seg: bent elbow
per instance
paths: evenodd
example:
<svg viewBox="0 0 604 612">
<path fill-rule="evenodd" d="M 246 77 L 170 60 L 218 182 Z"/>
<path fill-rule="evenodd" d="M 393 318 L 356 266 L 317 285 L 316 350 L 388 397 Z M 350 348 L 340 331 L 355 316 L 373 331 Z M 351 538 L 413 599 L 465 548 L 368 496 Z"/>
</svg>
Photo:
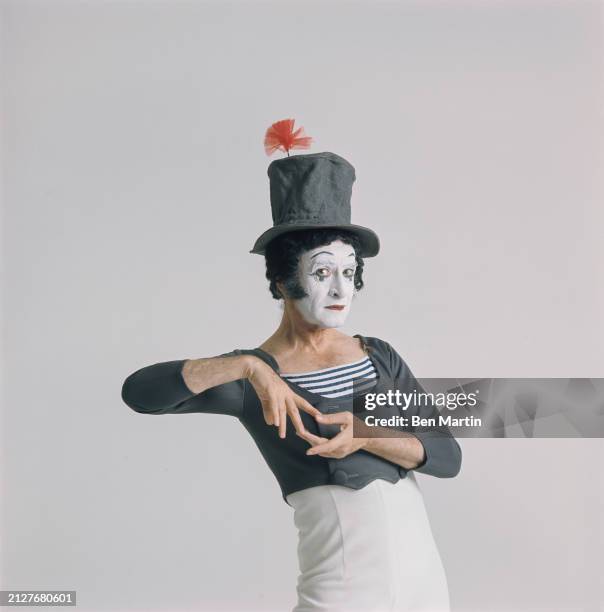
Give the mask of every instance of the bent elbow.
<svg viewBox="0 0 604 612">
<path fill-rule="evenodd" d="M 462 457 L 461 449 L 457 441 L 451 435 L 444 436 L 440 433 L 428 432 L 423 433 L 416 433 L 415 435 L 420 438 L 425 450 L 425 458 L 424 463 L 415 468 L 415 471 L 441 478 L 453 478 L 460 472 Z"/>
<path fill-rule="evenodd" d="M 137 373 L 135 372 L 126 378 L 122 385 L 121 392 L 121 398 L 124 403 L 135 412 L 143 414 L 160 414 L 162 410 L 155 409 L 145 404 L 145 403 L 140 395 L 138 385 L 136 384 L 135 377 Z"/>
<path fill-rule="evenodd" d="M 462 453 L 461 448 L 458 442 L 452 437 L 452 444 L 451 455 L 450 460 L 447 465 L 448 468 L 444 477 L 448 478 L 452 478 L 457 476 L 461 470 L 462 458 Z"/>
<path fill-rule="evenodd" d="M 135 394 L 133 391 L 132 378 L 132 374 L 125 379 L 122 385 L 121 392 L 121 398 L 124 403 L 133 410 L 137 412 L 144 412 L 144 409 L 138 405 L 135 401 Z"/>
</svg>

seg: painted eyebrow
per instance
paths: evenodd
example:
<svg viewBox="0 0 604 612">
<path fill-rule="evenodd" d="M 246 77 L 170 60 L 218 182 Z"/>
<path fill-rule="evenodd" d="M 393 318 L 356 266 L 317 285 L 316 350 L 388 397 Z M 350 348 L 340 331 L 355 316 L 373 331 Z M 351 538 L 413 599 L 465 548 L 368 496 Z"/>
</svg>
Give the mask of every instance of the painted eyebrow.
<svg viewBox="0 0 604 612">
<path fill-rule="evenodd" d="M 321 254 L 335 255 L 331 252 L 325 251 L 320 251 L 322 252 L 318 252 L 311 256 L 311 259 L 313 259 L 317 256 Z M 348 255 L 349 257 L 355 255 L 354 251 Z"/>
</svg>

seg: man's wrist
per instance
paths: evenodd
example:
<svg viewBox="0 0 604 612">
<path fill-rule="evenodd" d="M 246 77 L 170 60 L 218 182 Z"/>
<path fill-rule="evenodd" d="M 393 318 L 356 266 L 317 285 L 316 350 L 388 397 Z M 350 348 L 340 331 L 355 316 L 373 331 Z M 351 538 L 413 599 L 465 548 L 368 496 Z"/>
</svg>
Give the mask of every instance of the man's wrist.
<svg viewBox="0 0 604 612">
<path fill-rule="evenodd" d="M 361 446 L 362 449 L 368 452 L 374 452 L 376 447 L 375 445 L 376 443 L 376 438 L 357 438 L 360 440 Z"/>
<path fill-rule="evenodd" d="M 423 445 L 419 439 L 412 435 L 407 435 L 388 439 L 376 436 L 365 438 L 356 438 L 361 444 L 360 448 L 366 451 L 380 456 L 396 463 L 407 469 L 413 469 L 423 463 L 426 457 Z M 399 449 L 393 451 L 392 439 L 397 440 L 395 445 Z M 404 455 L 404 459 L 400 456 Z"/>
<path fill-rule="evenodd" d="M 257 370 L 258 365 L 264 363 L 260 358 L 254 355 L 240 355 L 239 358 L 241 360 L 242 374 L 242 378 L 250 379 L 254 374 Z"/>
</svg>

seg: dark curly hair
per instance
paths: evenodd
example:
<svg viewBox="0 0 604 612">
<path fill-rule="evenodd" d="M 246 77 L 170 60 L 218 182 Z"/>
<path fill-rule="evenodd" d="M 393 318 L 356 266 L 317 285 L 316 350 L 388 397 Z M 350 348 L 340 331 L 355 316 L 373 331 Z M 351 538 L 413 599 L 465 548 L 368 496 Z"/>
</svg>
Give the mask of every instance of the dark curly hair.
<svg viewBox="0 0 604 612">
<path fill-rule="evenodd" d="M 362 277 L 364 263 L 362 258 L 358 255 L 361 245 L 356 235 L 345 230 L 325 228 L 306 230 L 300 230 L 283 234 L 272 240 L 265 248 L 266 276 L 270 283 L 269 289 L 274 299 L 281 299 L 285 297 L 292 299 L 300 299 L 307 296 L 298 279 L 298 263 L 302 253 L 320 246 L 327 245 L 336 240 L 340 240 L 346 244 L 350 244 L 355 250 L 355 257 L 357 265 L 354 278 L 354 286 L 357 291 L 361 290 L 364 285 Z M 287 295 L 283 296 L 277 287 L 277 282 L 281 282 Z"/>
</svg>

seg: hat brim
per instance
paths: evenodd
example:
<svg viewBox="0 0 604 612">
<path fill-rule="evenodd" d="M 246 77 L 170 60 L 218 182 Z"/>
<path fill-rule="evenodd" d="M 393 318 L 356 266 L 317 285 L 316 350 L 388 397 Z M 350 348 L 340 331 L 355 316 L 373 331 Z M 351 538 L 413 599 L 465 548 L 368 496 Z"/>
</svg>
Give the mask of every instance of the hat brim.
<svg viewBox="0 0 604 612">
<path fill-rule="evenodd" d="M 305 230 L 322 229 L 340 229 L 348 231 L 357 236 L 361 245 L 361 251 L 358 255 L 365 258 L 374 256 L 378 254 L 380 247 L 379 238 L 375 232 L 365 227 L 352 224 L 310 224 L 306 225 L 294 225 L 290 226 L 284 225 L 273 227 L 264 232 L 256 241 L 253 248 L 249 253 L 264 255 L 266 246 L 274 239 L 279 236 L 288 233 Z"/>
</svg>

